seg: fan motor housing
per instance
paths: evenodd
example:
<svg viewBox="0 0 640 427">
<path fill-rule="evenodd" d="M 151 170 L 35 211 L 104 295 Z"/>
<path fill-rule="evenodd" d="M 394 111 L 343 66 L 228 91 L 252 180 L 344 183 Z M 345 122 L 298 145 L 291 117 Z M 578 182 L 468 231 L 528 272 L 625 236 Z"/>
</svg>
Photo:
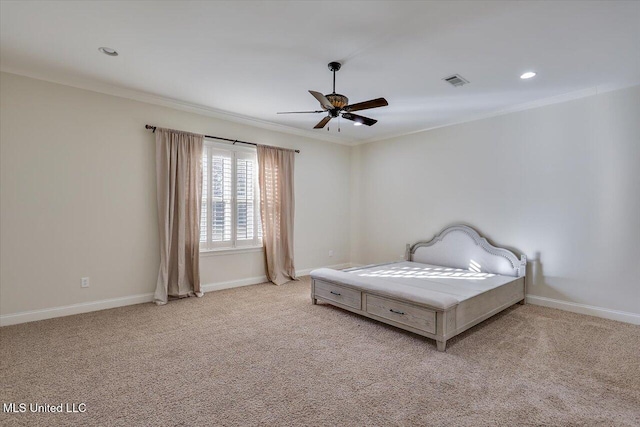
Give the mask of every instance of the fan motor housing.
<svg viewBox="0 0 640 427">
<path fill-rule="evenodd" d="M 343 108 L 348 105 L 348 101 L 349 101 L 347 97 L 343 95 L 335 93 L 331 93 L 333 94 L 328 94 L 324 96 L 331 102 L 331 103 L 334 107 L 335 108 L 339 110 Z"/>
</svg>

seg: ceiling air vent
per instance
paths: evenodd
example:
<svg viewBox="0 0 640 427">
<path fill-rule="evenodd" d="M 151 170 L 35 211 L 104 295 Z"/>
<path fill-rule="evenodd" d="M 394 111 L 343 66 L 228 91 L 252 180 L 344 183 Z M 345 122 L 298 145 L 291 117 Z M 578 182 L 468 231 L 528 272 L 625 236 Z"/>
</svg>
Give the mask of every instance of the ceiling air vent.
<svg viewBox="0 0 640 427">
<path fill-rule="evenodd" d="M 463 78 L 459 75 L 455 74 L 455 75 L 450 76 L 443 79 L 445 81 L 449 83 L 455 87 L 459 87 L 469 83 L 470 82 Z"/>
</svg>

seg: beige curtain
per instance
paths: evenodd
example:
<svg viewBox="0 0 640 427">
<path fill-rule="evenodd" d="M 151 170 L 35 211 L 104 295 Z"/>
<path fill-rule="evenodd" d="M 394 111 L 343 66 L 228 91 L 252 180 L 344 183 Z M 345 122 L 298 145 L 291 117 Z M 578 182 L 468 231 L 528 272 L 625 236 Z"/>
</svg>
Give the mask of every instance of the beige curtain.
<svg viewBox="0 0 640 427">
<path fill-rule="evenodd" d="M 200 288 L 199 265 L 200 212 L 201 198 L 203 135 L 194 134 L 165 129 L 157 128 L 155 132 L 156 138 L 156 157 L 157 201 L 161 257 L 158 277 L 154 300 L 159 305 L 167 303 L 169 297 L 202 296 Z"/>
<path fill-rule="evenodd" d="M 268 277 L 275 285 L 280 285 L 290 280 L 296 280 L 293 253 L 294 201 L 294 151 L 267 146 L 257 145 L 260 194 L 260 207 L 263 236 L 263 243 L 265 250 Z"/>
</svg>

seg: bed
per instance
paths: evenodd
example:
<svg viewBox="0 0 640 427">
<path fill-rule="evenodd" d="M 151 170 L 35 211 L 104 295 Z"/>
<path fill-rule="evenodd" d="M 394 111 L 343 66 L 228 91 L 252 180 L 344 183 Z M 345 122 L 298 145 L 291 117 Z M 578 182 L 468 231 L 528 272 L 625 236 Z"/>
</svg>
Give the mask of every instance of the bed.
<svg viewBox="0 0 640 427">
<path fill-rule="evenodd" d="M 508 249 L 495 247 L 471 227 L 464 225 L 456 225 L 446 228 L 429 241 L 423 241 L 407 246 L 404 261 L 386 263 L 340 270 L 322 268 L 311 271 L 311 297 L 313 305 L 321 301 L 359 314 L 436 340 L 438 351 L 445 351 L 448 340 L 499 312 L 517 303 L 524 303 L 525 289 L 526 256 L 518 257 Z"/>
</svg>

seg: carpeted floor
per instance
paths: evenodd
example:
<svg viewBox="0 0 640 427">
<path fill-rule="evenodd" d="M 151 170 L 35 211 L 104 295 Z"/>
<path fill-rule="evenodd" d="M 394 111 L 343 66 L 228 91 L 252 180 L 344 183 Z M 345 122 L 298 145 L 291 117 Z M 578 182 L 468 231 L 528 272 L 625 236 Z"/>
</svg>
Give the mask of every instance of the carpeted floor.
<svg viewBox="0 0 640 427">
<path fill-rule="evenodd" d="M 74 414 L 0 413 L 0 425 L 51 426 L 59 425 L 108 426 L 182 425 L 186 426 L 243 425 L 295 426 L 306 425 L 508 426 L 521 425 L 565 425 L 640 426 L 640 327 L 531 305 L 513 307 L 449 341 L 446 353 L 437 353 L 434 341 L 325 305 L 310 304 L 308 278 L 279 287 L 267 284 L 214 292 L 200 299 L 184 299 L 162 307 L 146 304 L 0 328 L 0 400 L 4 403 L 86 403 L 86 413 Z"/>
</svg>

